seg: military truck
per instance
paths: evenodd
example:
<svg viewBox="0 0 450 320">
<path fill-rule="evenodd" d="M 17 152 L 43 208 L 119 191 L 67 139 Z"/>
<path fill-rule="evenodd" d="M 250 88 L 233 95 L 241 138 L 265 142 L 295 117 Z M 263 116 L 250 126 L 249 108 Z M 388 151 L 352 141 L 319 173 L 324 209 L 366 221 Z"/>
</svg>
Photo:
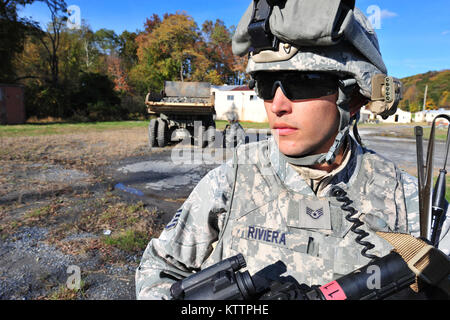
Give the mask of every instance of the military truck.
<svg viewBox="0 0 450 320">
<path fill-rule="evenodd" d="M 215 122 L 215 102 L 214 95 L 211 91 L 211 84 L 203 82 L 181 82 L 165 81 L 164 88 L 160 93 L 149 92 L 146 98 L 146 103 L 149 114 L 156 116 L 150 121 L 149 128 L 149 143 L 150 147 L 158 147 L 163 148 L 173 141 L 190 141 L 190 143 L 203 148 L 207 146 L 213 139 L 216 127 Z"/>
</svg>

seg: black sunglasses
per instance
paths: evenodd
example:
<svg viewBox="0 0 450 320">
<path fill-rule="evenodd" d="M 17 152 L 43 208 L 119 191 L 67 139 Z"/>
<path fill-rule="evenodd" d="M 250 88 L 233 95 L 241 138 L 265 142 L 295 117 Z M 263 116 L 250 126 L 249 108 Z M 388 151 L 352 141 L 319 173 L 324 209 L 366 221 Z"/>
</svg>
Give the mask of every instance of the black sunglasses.
<svg viewBox="0 0 450 320">
<path fill-rule="evenodd" d="M 335 94 L 338 90 L 338 78 L 332 74 L 322 73 L 305 73 L 293 71 L 294 72 L 259 72 L 254 75 L 254 86 L 257 96 L 264 100 L 273 100 L 278 87 L 280 87 L 286 97 L 290 100 L 297 100 L 314 99 Z"/>
</svg>

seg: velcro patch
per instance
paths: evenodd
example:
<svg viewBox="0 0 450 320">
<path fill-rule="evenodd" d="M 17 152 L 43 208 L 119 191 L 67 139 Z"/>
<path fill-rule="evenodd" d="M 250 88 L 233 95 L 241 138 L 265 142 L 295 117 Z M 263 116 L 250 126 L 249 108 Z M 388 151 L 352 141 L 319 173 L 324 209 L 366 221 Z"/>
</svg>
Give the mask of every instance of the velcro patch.
<svg viewBox="0 0 450 320">
<path fill-rule="evenodd" d="M 286 246 L 286 237 L 287 233 L 282 231 L 276 230 L 272 230 L 267 228 L 256 226 L 247 226 L 237 231 L 237 235 L 241 238 L 249 240 L 257 240 L 255 241 L 270 243 L 276 245 Z"/>
<path fill-rule="evenodd" d="M 168 230 L 175 228 L 177 225 L 182 212 L 182 209 L 179 209 L 176 213 L 174 217 L 171 221 L 166 227 L 165 229 Z"/>
</svg>

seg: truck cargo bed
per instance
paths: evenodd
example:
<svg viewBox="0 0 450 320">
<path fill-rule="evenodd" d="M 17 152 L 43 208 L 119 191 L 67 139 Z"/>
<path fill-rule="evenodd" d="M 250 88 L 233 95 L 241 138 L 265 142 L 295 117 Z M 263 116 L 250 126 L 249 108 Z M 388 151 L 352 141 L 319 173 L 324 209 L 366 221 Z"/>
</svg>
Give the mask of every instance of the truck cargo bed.
<svg viewBox="0 0 450 320">
<path fill-rule="evenodd" d="M 181 103 L 159 102 L 147 102 L 148 112 L 152 114 L 192 114 L 204 115 L 214 113 L 214 104 L 198 103 Z"/>
</svg>

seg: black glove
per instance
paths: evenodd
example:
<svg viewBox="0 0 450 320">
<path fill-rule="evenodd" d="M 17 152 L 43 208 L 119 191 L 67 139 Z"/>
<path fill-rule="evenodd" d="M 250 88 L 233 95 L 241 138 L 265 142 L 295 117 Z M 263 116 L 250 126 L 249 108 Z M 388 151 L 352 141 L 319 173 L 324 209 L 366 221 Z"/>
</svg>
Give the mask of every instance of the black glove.
<svg viewBox="0 0 450 320">
<path fill-rule="evenodd" d="M 304 284 L 299 285 L 299 284 L 291 282 L 286 282 L 282 283 L 278 281 L 275 281 L 271 283 L 269 291 L 262 296 L 259 300 L 309 300 L 306 294 L 312 291 L 312 288 Z"/>
</svg>

